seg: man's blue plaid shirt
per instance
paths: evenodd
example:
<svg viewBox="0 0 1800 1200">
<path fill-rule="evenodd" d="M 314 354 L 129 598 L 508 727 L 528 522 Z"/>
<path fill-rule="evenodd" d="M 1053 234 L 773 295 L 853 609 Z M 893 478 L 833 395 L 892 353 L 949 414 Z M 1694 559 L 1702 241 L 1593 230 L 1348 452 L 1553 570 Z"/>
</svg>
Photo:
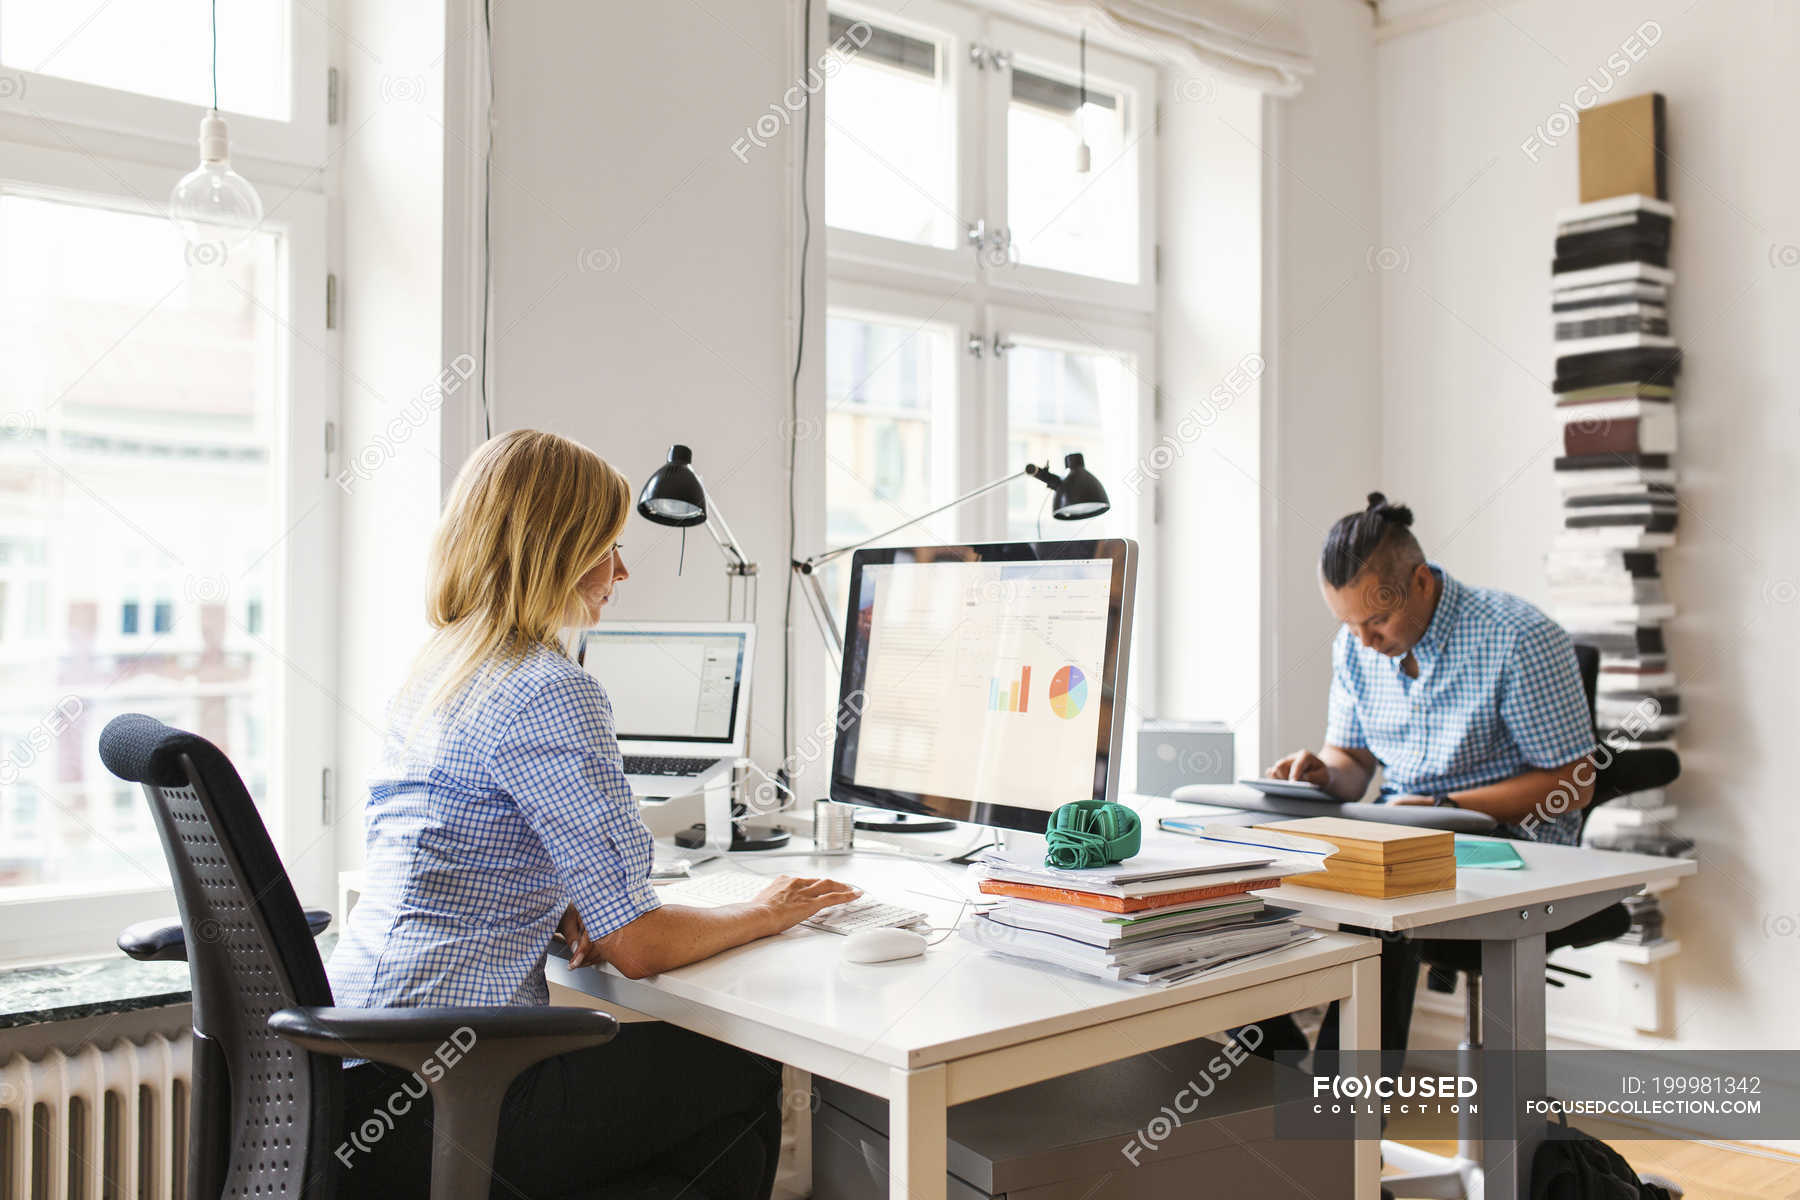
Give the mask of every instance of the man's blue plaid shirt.
<svg viewBox="0 0 1800 1200">
<path fill-rule="evenodd" d="M 660 906 L 648 879 L 653 847 L 625 778 L 609 700 L 596 679 L 552 648 L 537 646 L 508 671 L 493 670 L 447 706 L 448 716 L 419 715 L 419 702 L 430 681 L 397 698 L 390 711 L 381 767 L 371 784 L 366 810 L 365 886 L 329 964 L 336 1003 L 356 1007 L 548 1003 L 543 963 L 552 932 L 572 902 L 591 937 L 603 936 Z"/>
<path fill-rule="evenodd" d="M 1326 744 L 1367 750 L 1383 765 L 1383 799 L 1402 794 L 1438 795 L 1494 783 L 1533 769 L 1562 767 L 1597 750 L 1590 711 L 1570 637 L 1555 621 L 1524 600 L 1506 592 L 1463 585 L 1437 564 L 1430 566 L 1444 585 L 1434 614 L 1414 652 L 1420 674 L 1414 680 L 1401 669 L 1401 660 L 1364 647 L 1346 625 L 1336 636 Z M 1551 800 L 1540 819 L 1519 827 L 1502 826 L 1502 832 L 1539 841 L 1574 844 L 1581 826 L 1577 812 L 1553 813 Z"/>
</svg>

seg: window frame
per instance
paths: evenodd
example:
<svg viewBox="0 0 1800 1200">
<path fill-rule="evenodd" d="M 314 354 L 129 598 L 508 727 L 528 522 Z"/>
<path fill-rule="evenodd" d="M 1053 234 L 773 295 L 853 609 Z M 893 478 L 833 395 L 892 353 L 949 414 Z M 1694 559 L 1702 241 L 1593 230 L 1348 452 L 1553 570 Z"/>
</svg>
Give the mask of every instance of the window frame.
<svg viewBox="0 0 1800 1200">
<path fill-rule="evenodd" d="M 1152 311 L 1156 304 L 1155 255 L 1156 233 L 1156 138 L 1157 68 L 1098 46 L 1090 35 L 1086 52 L 1091 82 L 1131 90 L 1138 101 L 1136 136 L 1129 143 L 1135 154 L 1138 212 L 1137 281 L 1126 282 L 1015 261 L 989 272 L 991 285 L 999 291 L 1052 297 L 1122 309 Z M 984 210 L 1012 236 L 1008 206 L 1010 151 L 1008 128 L 1012 73 L 1022 55 L 1028 63 L 1045 63 L 1044 70 L 1067 75 L 1067 56 L 1077 40 L 997 16 L 989 22 L 987 36 L 1010 52 L 1006 73 L 1009 87 L 986 87 L 983 117 L 988 145 L 999 148 L 988 156 Z M 1098 160 L 1091 165 L 1096 174 L 1107 167 Z"/>
<path fill-rule="evenodd" d="M 903 320 L 933 312 L 960 314 L 963 350 L 957 400 L 957 495 L 1023 468 L 1007 460 L 1008 403 L 1005 359 L 991 350 L 995 333 L 1091 352 L 1127 354 L 1137 362 L 1135 453 L 1143 456 L 1157 434 L 1155 411 L 1160 360 L 1155 204 L 1159 147 L 1156 114 L 1162 68 L 1151 62 L 1128 57 L 1103 34 L 1089 33 L 1089 79 L 1123 80 L 1137 89 L 1145 123 L 1137 142 L 1140 279 L 1133 285 L 1039 267 L 983 267 L 973 246 L 948 252 L 826 227 L 826 313 L 853 309 L 873 319 Z M 983 82 L 958 98 L 962 131 L 977 130 L 976 140 L 959 139 L 959 186 L 981 200 L 967 212 L 996 212 L 994 174 L 1004 198 L 1005 156 L 981 153 L 996 124 L 1004 132 L 1010 87 L 989 86 L 996 73 L 968 68 L 968 45 L 994 43 L 993 30 L 1018 31 L 1031 59 L 1066 40 L 1069 62 L 1075 61 L 1076 37 L 999 16 L 984 7 L 919 0 L 904 4 L 904 16 L 892 16 L 879 0 L 854 0 L 828 9 L 911 32 L 927 19 L 955 33 L 962 76 Z M 1156 627 L 1158 502 L 1153 482 L 1136 494 L 1131 535 L 1141 547 L 1135 630 L 1149 638 Z M 1006 491 L 1002 489 L 958 509 L 958 537 L 972 542 L 1006 537 Z M 823 435 L 816 442 L 802 441 L 798 466 L 818 507 L 800 527 L 823 531 L 829 484 Z M 793 699 L 801 730 L 828 729 L 832 698 L 802 693 Z M 1136 698 L 1157 696 L 1155 663 L 1139 655 L 1127 688 L 1134 721 L 1143 711 Z M 819 678 L 823 657 L 816 638 L 801 633 L 796 643 L 797 679 Z M 1123 496 L 1126 480 L 1102 478 L 1111 493 Z M 1135 748 L 1128 746 L 1122 778 L 1132 778 Z M 979 338 L 984 351 L 976 358 L 965 350 L 968 337 Z M 828 548 L 802 539 L 800 557 Z M 824 93 L 824 120 L 831 121 L 828 85 Z M 829 402 L 821 385 L 817 412 Z"/>
<path fill-rule="evenodd" d="M 277 473 L 271 526 L 278 536 L 270 586 L 286 600 L 282 623 L 256 638 L 271 655 L 270 778 L 280 780 L 279 799 L 262 812 L 299 895 L 312 899 L 335 894 L 335 861 L 328 817 L 320 800 L 323 773 L 336 761 L 337 499 L 325 451 L 324 427 L 338 418 L 336 335 L 324 329 L 329 201 L 320 191 L 298 186 L 271 205 L 263 226 L 280 232 L 284 244 L 276 286 L 282 298 L 279 376 L 284 382 L 285 419 L 272 431 L 271 466 Z M 0 925 L 11 932 L 0 948 L 0 964 L 107 952 L 121 928 L 173 904 L 167 883 L 96 891 L 90 886 L 32 885 L 0 890 Z M 0 192 L 164 217 L 162 201 L 173 181 L 166 166 L 6 141 L 7 157 Z M 84 708 L 80 737 L 96 742 L 104 722 Z M 140 637 L 153 619 L 154 595 L 139 595 Z"/>
<path fill-rule="evenodd" d="M 970 47 L 979 40 L 982 16 L 972 9 L 938 0 L 913 0 L 899 12 L 865 0 L 853 0 L 849 3 L 821 6 L 837 12 L 942 44 L 945 52 L 947 85 L 951 90 L 955 112 L 955 143 L 951 150 L 957 210 L 953 215 L 953 244 L 949 248 L 930 246 L 830 225 L 828 208 L 820 221 L 825 231 L 828 257 L 894 268 L 955 282 L 973 281 L 979 264 L 965 237 L 971 213 L 980 211 L 984 186 L 978 171 L 970 167 L 970 147 L 978 145 L 982 134 L 979 112 L 966 100 L 970 80 L 979 76 L 970 61 Z M 837 128 L 826 103 L 823 116 L 828 129 Z"/>
<path fill-rule="evenodd" d="M 199 121 L 206 111 L 203 106 L 11 66 L 0 66 L 0 74 L 20 81 L 17 95 L 0 108 L 42 121 L 192 147 L 197 151 Z M 289 0 L 289 119 L 284 121 L 237 112 L 227 105 L 219 111 L 228 123 L 233 161 L 244 158 L 293 163 L 321 163 L 326 155 L 327 126 L 326 117 L 329 42 L 326 15 L 299 0 Z M 159 193 L 166 196 L 174 178 Z"/>
<path fill-rule="evenodd" d="M 1157 345 L 1155 332 L 1130 323 L 1116 323 L 1097 318 L 1082 319 L 996 301 L 985 306 L 988 328 L 1004 338 L 1083 353 L 1116 354 L 1134 359 L 1137 366 L 1127 368 L 1133 380 L 1134 424 L 1133 460 L 1141 457 L 1154 439 Z M 1006 458 L 1010 428 L 1010 382 L 1007 356 L 989 353 L 983 360 L 995 431 L 991 436 L 988 479 L 1021 467 Z M 1144 550 L 1152 545 L 1156 516 L 1154 495 L 1126 492 L 1124 476 L 1110 469 L 1112 464 L 1088 462 L 1101 480 L 1115 509 L 1128 504 L 1128 535 Z M 1157 628 L 1157 567 L 1162 555 L 1140 552 L 1133 629 L 1148 632 Z M 1153 656 L 1134 656 L 1125 703 L 1130 721 L 1142 720 L 1143 710 L 1138 698 L 1156 695 L 1156 665 Z M 997 492 L 986 507 L 981 535 L 990 540 L 1007 540 L 1006 495 Z M 1061 531 L 1071 538 L 1084 538 L 1083 522 L 1046 525 L 1047 540 Z M 1135 748 L 1135 725 L 1127 730 L 1126 741 Z M 1064 465 L 1058 462 L 1049 465 L 1059 473 Z M 1126 765 L 1135 760 L 1127 753 Z"/>
</svg>

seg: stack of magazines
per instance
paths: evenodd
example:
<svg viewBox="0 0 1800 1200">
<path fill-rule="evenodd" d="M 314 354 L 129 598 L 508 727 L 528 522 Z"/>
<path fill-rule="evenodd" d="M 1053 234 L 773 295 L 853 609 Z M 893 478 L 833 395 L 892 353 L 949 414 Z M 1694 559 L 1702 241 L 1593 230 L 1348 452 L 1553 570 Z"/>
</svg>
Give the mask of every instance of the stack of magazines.
<svg viewBox="0 0 1800 1200">
<path fill-rule="evenodd" d="M 1267 903 L 1252 890 L 1276 886 L 1287 875 L 1318 869 L 1318 859 L 1254 847 L 1197 844 L 1141 854 L 1122 864 L 1066 871 L 990 850 L 975 864 L 979 890 L 995 902 L 961 927 L 963 935 L 990 952 L 1060 967 L 1086 975 L 1141 984 L 1165 985 L 1191 979 L 1231 963 L 1273 952 L 1318 935 L 1292 921 L 1295 911 Z"/>
</svg>

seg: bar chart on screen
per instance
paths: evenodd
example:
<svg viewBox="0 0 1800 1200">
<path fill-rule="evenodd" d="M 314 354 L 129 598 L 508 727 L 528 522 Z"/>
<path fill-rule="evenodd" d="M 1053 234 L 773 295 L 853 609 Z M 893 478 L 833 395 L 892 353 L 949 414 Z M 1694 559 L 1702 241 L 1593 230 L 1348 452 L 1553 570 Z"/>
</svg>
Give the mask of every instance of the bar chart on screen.
<svg viewBox="0 0 1800 1200">
<path fill-rule="evenodd" d="M 1026 665 L 1021 667 L 1016 675 L 1006 678 L 994 678 L 990 680 L 989 711 L 1016 713 L 1027 713 L 1029 709 L 1029 695 L 1031 668 Z"/>
</svg>

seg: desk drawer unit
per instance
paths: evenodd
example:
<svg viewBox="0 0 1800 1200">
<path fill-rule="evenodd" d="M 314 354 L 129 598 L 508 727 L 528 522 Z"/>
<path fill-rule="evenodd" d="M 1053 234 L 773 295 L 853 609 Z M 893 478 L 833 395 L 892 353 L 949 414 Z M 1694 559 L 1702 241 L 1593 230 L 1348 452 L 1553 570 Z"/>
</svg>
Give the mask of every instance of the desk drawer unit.
<svg viewBox="0 0 1800 1200">
<path fill-rule="evenodd" d="M 1214 1040 L 1198 1040 L 953 1107 L 948 1113 L 947 1194 L 950 1200 L 1193 1200 L 1255 1196 L 1259 1200 L 1316 1200 L 1350 1194 L 1353 1166 L 1350 1142 L 1275 1140 L 1273 1098 L 1275 1074 L 1288 1070 L 1251 1056 L 1233 1065 Z M 829 1080 L 815 1077 L 813 1200 L 884 1200 L 888 1193 L 886 1101 Z"/>
</svg>

